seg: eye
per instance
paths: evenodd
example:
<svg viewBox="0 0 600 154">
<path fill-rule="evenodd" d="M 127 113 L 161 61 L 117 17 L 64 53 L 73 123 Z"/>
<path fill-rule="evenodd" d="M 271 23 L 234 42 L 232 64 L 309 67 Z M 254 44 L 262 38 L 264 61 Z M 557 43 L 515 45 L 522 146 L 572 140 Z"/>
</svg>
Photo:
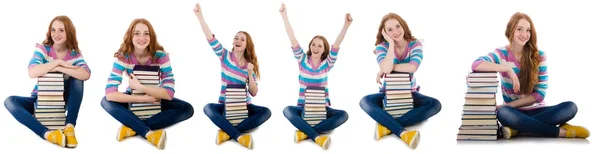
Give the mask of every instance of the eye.
<svg viewBox="0 0 600 154">
<path fill-rule="evenodd" d="M 390 32 L 392 31 L 392 28 L 388 28 L 387 31 Z"/>
<path fill-rule="evenodd" d="M 149 32 L 145 32 L 144 35 L 150 35 L 150 33 Z"/>
<path fill-rule="evenodd" d="M 139 32 L 135 32 L 134 35 L 138 36 L 139 34 Z"/>
</svg>

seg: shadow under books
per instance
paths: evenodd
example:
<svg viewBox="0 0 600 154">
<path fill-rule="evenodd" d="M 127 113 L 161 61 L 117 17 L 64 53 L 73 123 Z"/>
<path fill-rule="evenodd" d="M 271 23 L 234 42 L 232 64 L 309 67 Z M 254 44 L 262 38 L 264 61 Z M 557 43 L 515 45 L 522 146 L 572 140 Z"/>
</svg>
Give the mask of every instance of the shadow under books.
<svg viewBox="0 0 600 154">
<path fill-rule="evenodd" d="M 589 140 L 585 139 L 573 138 L 556 138 L 542 137 L 536 136 L 530 135 L 532 136 L 516 136 L 509 139 L 500 138 L 496 141 L 457 141 L 457 145 L 473 145 L 480 144 L 484 145 L 499 144 L 512 144 L 533 143 L 547 143 L 562 144 L 583 145 L 588 145 L 590 144 Z"/>
</svg>

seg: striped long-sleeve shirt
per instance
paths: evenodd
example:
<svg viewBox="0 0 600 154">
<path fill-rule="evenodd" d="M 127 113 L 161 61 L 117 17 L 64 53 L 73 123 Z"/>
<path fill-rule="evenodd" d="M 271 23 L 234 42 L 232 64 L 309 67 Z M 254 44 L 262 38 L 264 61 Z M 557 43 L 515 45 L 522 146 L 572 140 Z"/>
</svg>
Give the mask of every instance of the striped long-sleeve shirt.
<svg viewBox="0 0 600 154">
<path fill-rule="evenodd" d="M 474 61 L 472 65 L 472 69 L 474 70 L 482 63 L 486 61 L 489 62 L 502 65 L 510 66 L 516 74 L 518 76 L 519 76 L 521 69 L 519 61 L 515 57 L 512 51 L 510 51 L 505 47 L 498 48 L 484 56 L 479 57 L 478 59 Z M 542 51 L 538 51 L 540 59 L 540 64 L 538 68 L 539 69 L 538 76 L 538 82 L 535 86 L 534 90 L 531 94 L 537 102 L 531 105 L 519 108 L 519 109 L 524 110 L 528 110 L 537 108 L 545 106 L 544 100 L 548 86 L 547 82 L 548 80 L 546 60 L 546 54 Z M 501 73 L 501 82 L 502 92 L 504 103 L 509 103 L 513 101 L 528 96 L 521 93 L 515 93 L 514 91 L 512 82 L 509 77 L 507 73 Z"/>
<path fill-rule="evenodd" d="M 394 58 L 394 64 L 403 64 L 407 63 L 415 66 L 418 68 L 420 65 L 423 58 L 423 47 L 420 41 L 416 40 L 416 41 L 409 42 L 402 55 L 398 55 L 397 51 L 394 52 L 395 57 Z M 378 64 L 382 62 L 386 57 L 388 52 L 389 43 L 385 41 L 376 46 L 375 50 L 376 58 Z M 419 86 L 415 77 L 414 73 L 410 73 L 411 81 L 412 92 L 419 91 Z M 381 87 L 380 86 L 380 91 L 384 91 L 384 88 L 386 84 L 385 81 Z"/>
<path fill-rule="evenodd" d="M 234 54 L 233 54 L 228 50 L 224 48 L 218 39 L 213 35 L 213 38 L 208 41 L 215 54 L 219 57 L 221 66 L 221 88 L 220 95 L 218 101 L 220 103 L 225 103 L 225 96 L 226 88 L 228 84 L 243 84 L 247 85 L 249 82 L 249 77 L 247 68 L 247 64 L 240 64 Z M 251 99 L 252 97 L 248 91 L 247 93 L 247 103 L 251 105 Z M 252 76 L 257 86 L 258 86 L 258 82 L 254 73 Z"/>
<path fill-rule="evenodd" d="M 298 63 L 299 71 L 299 81 L 300 85 L 299 92 L 299 96 L 297 104 L 299 106 L 303 106 L 305 101 L 305 91 L 307 86 L 325 87 L 326 105 L 329 106 L 331 105 L 329 97 L 329 90 L 327 86 L 328 73 L 333 67 L 337 59 L 339 48 L 335 48 L 332 46 L 329 54 L 326 59 L 319 64 L 314 64 L 312 60 L 312 56 L 307 56 L 303 49 L 299 45 L 292 48 L 295 57 Z"/>
<path fill-rule="evenodd" d="M 36 48 L 35 48 L 33 56 L 30 60 L 29 62 L 28 69 L 30 69 L 37 65 L 44 64 L 51 62 L 58 58 L 57 54 L 53 47 L 52 46 L 48 46 L 41 44 L 36 44 Z M 88 73 L 89 74 L 91 74 L 91 71 L 89 67 L 85 61 L 81 53 L 73 50 L 66 54 L 62 59 L 64 61 L 68 63 L 72 63 L 73 66 L 78 66 L 85 69 Z M 38 90 L 38 86 L 37 83 L 31 93 L 33 95 L 37 95 Z M 69 75 L 64 74 L 67 76 Z"/>
<path fill-rule="evenodd" d="M 123 58 L 115 58 L 112 70 L 109 76 L 107 84 L 105 88 L 105 93 L 108 94 L 114 92 L 118 92 L 118 86 L 122 83 L 123 77 L 122 77 L 124 72 L 128 75 L 133 73 L 133 69 L 135 65 L 141 65 L 132 53 L 128 55 L 122 55 Z M 170 64 L 170 59 L 168 53 L 161 51 L 156 51 L 152 58 L 147 61 L 144 65 L 155 66 L 159 66 L 160 70 L 160 87 L 166 89 L 170 97 L 174 99 L 175 88 L 174 90 L 175 84 L 174 76 L 172 68 Z M 131 92 L 131 87 L 127 86 L 127 92 Z M 156 62 L 155 62 L 151 59 L 156 59 Z"/>
</svg>

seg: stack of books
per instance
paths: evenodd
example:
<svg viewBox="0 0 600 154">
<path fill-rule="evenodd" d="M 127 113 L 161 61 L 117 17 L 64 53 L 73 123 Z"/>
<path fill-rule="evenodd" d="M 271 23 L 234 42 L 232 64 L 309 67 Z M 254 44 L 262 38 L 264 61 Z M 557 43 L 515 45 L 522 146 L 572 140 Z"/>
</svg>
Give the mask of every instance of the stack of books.
<svg viewBox="0 0 600 154">
<path fill-rule="evenodd" d="M 157 66 L 135 65 L 133 69 L 133 73 L 141 84 L 147 87 L 153 87 L 157 88 L 160 87 L 160 68 L 161 67 Z M 151 117 L 161 112 L 161 104 L 154 102 L 145 102 L 143 103 L 129 103 L 129 109 L 138 117 L 143 120 Z M 147 94 L 137 89 L 132 89 L 132 95 L 145 95 Z"/>
<path fill-rule="evenodd" d="M 34 115 L 38 121 L 40 121 L 42 125 L 46 126 L 48 129 L 53 130 L 63 129 L 66 124 L 66 115 L 64 93 L 65 89 L 64 82 L 64 74 L 59 72 L 50 72 L 38 78 L 37 87 L 38 85 L 37 101 L 34 105 L 35 107 L 35 111 Z"/>
<path fill-rule="evenodd" d="M 305 88 L 305 100 L 304 104 L 302 117 L 307 123 L 313 127 L 318 124 L 323 120 L 327 118 L 326 104 L 326 100 L 325 87 L 317 87 L 309 86 Z"/>
<path fill-rule="evenodd" d="M 389 74 L 385 75 L 384 80 L 384 86 L 385 98 L 383 102 L 383 109 L 395 118 L 397 118 L 405 114 L 413 108 L 413 103 L 411 82 L 411 78 L 410 73 L 400 72 L 392 72 Z"/>
<path fill-rule="evenodd" d="M 497 72 L 469 72 L 467 78 L 467 89 L 462 117 L 462 122 L 458 134 L 457 140 L 476 141 L 497 141 L 499 132 L 498 134 L 499 127 L 496 115 L 496 94 L 498 86 Z"/>
<path fill-rule="evenodd" d="M 247 100 L 247 89 L 246 84 L 228 84 L 226 87 L 225 98 L 225 102 L 224 113 L 227 120 L 234 126 L 236 126 L 248 117 Z"/>
</svg>

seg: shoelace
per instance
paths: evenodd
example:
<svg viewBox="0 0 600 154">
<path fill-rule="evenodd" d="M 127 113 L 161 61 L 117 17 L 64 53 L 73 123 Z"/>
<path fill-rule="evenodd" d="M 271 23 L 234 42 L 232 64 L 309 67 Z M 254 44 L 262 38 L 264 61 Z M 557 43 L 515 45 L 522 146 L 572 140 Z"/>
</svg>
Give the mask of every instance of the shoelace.
<svg viewBox="0 0 600 154">
<path fill-rule="evenodd" d="M 68 129 L 64 131 L 64 134 L 67 136 L 74 136 L 74 134 L 75 136 L 74 131 L 71 131 Z"/>
<path fill-rule="evenodd" d="M 574 138 L 576 137 L 576 131 L 572 129 L 573 130 L 569 130 L 571 133 L 571 137 Z"/>
<path fill-rule="evenodd" d="M 126 130 L 126 137 L 130 137 L 133 136 L 133 131 L 132 130 L 128 130 L 127 132 Z"/>
</svg>

